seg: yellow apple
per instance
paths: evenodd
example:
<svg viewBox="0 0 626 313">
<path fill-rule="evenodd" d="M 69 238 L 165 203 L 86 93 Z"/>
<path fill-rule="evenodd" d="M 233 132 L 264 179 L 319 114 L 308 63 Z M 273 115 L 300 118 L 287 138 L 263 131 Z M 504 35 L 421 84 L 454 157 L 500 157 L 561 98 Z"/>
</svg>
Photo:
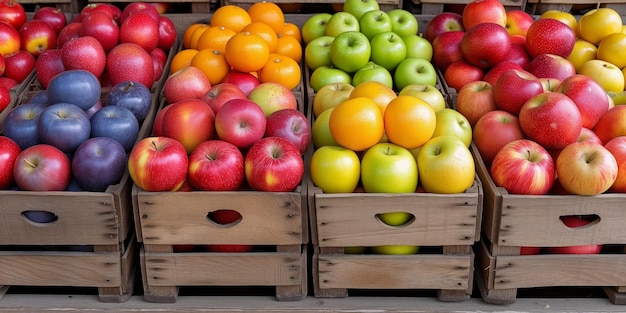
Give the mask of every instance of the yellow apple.
<svg viewBox="0 0 626 313">
<path fill-rule="evenodd" d="M 583 39 L 578 38 L 575 43 L 572 51 L 568 57 L 568 60 L 573 64 L 576 71 L 586 62 L 590 60 L 596 59 L 597 46 Z"/>
<path fill-rule="evenodd" d="M 568 12 L 557 10 L 547 10 L 541 14 L 539 18 L 552 18 L 560 21 L 564 23 L 574 30 L 578 29 L 577 28 L 577 20 L 575 16 Z"/>
<path fill-rule="evenodd" d="M 621 32 L 623 25 L 622 19 L 619 13 L 615 9 L 604 7 L 606 8 L 599 8 L 591 10 L 582 15 L 578 23 L 579 36 L 584 39 L 594 44 L 598 44 L 603 38 L 613 33 Z"/>
<path fill-rule="evenodd" d="M 403 255 L 416 254 L 419 250 L 419 246 L 403 245 L 384 245 L 382 246 L 375 246 L 371 248 L 373 252 L 378 254 L 399 255 Z"/>
<path fill-rule="evenodd" d="M 319 116 L 323 111 L 329 108 L 334 107 L 340 103 L 348 99 L 351 93 L 354 88 L 354 86 L 348 83 L 342 82 L 336 82 L 324 86 L 318 90 L 314 97 L 313 106 L 313 112 L 315 117 Z"/>
<path fill-rule="evenodd" d="M 611 63 L 620 68 L 626 67 L 626 34 L 620 32 L 616 32 L 605 37 L 599 44 L 597 50 L 597 58 Z"/>
<path fill-rule="evenodd" d="M 330 108 L 320 113 L 313 123 L 311 131 L 312 140 L 315 148 L 318 148 L 324 146 L 340 146 L 333 137 L 330 131 L 329 124 L 330 115 L 333 109 L 334 108 Z"/>
<path fill-rule="evenodd" d="M 585 62 L 578 71 L 579 74 L 587 75 L 595 80 L 607 91 L 619 92 L 624 90 L 625 80 L 625 76 L 621 69 L 611 63 L 598 59 Z"/>
<path fill-rule="evenodd" d="M 382 213 L 377 215 L 378 219 L 387 225 L 392 226 L 400 226 L 405 224 L 411 220 L 412 216 L 410 213 L 406 212 L 390 212 L 386 213 Z"/>
<path fill-rule="evenodd" d="M 323 146 L 316 150 L 311 157 L 310 166 L 310 175 L 314 185 L 318 187 L 325 193 L 350 193 L 354 191 L 359 181 L 360 175 L 360 161 L 358 155 L 352 150 L 337 146 Z"/>
<path fill-rule="evenodd" d="M 448 135 L 442 135 L 431 139 L 423 145 L 418 154 L 417 162 L 418 166 L 418 175 L 422 186 L 426 192 L 446 194 L 461 193 L 473 185 L 475 176 L 475 168 L 473 156 L 463 141 L 456 136 Z M 454 177 L 453 181 L 448 178 Z"/>
</svg>

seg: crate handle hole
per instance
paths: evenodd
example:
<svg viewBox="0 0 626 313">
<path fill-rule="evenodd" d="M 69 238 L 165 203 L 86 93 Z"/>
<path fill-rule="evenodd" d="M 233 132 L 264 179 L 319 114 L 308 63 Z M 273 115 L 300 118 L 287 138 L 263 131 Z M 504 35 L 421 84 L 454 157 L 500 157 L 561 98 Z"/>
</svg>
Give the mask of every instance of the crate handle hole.
<svg viewBox="0 0 626 313">
<path fill-rule="evenodd" d="M 243 218 L 241 214 L 235 210 L 227 209 L 219 209 L 217 210 L 208 212 L 206 216 L 207 220 L 215 225 L 222 227 L 232 227 L 236 225 L 241 222 Z"/>
<path fill-rule="evenodd" d="M 393 212 L 379 213 L 375 215 L 376 220 L 385 225 L 393 227 L 405 227 L 411 224 L 415 221 L 415 217 L 412 213 L 397 211 L 399 212 Z"/>
<path fill-rule="evenodd" d="M 565 215 L 559 216 L 559 218 L 566 228 L 571 229 L 578 229 L 587 228 L 599 223 L 601 220 L 600 216 L 593 214 L 589 214 L 585 215 Z"/>
<path fill-rule="evenodd" d="M 57 221 L 59 217 L 55 213 L 43 210 L 28 210 L 21 212 L 21 216 L 26 219 L 29 223 L 33 225 L 38 226 L 48 225 Z"/>
</svg>

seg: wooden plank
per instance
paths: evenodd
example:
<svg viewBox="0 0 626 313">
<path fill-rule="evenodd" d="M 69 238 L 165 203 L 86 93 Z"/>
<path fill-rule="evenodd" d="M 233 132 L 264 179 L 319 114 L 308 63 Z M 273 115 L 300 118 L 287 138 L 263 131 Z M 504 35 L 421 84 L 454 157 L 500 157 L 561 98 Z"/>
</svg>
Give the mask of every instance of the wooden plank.
<svg viewBox="0 0 626 313">
<path fill-rule="evenodd" d="M 469 264 L 473 260 L 472 255 L 436 255 L 322 255 L 318 256 L 319 268 L 319 282 L 321 288 L 348 288 L 371 289 L 434 289 L 467 290 L 470 283 L 471 271 L 473 267 Z"/>
</svg>

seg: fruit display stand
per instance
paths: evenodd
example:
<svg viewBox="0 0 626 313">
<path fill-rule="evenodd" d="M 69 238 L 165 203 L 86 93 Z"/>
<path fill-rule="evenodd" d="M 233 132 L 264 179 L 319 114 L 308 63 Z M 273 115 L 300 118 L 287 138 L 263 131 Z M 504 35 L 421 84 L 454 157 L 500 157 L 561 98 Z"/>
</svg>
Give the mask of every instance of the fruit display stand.
<svg viewBox="0 0 626 313">
<path fill-rule="evenodd" d="M 189 6 L 190 14 L 202 14 L 209 13 L 217 6 L 217 2 L 213 0 L 190 0 L 186 1 L 176 0 L 168 0 L 166 1 L 162 0 L 153 1 L 151 2 L 163 3 L 170 7 L 175 11 L 177 11 L 178 6 L 187 5 Z M 99 2 L 107 3 L 111 3 L 123 5 L 129 2 L 117 0 L 89 0 L 88 3 L 101 3 Z"/>
<path fill-rule="evenodd" d="M 591 1 L 587 0 L 577 1 L 549 0 L 527 0 L 526 7 L 527 12 L 539 15 L 548 10 L 557 10 L 565 12 L 570 12 L 574 13 L 579 11 L 583 12 L 598 7 L 609 7 L 614 9 L 622 15 L 626 15 L 626 2 L 613 0 L 599 1 Z"/>
<path fill-rule="evenodd" d="M 67 13 L 78 13 L 81 8 L 79 1 L 65 0 L 20 0 L 19 3 L 26 7 L 36 6 L 34 7 L 43 6 L 53 6 Z"/>
<path fill-rule="evenodd" d="M 315 297 L 347 297 L 349 290 L 365 289 L 380 292 L 401 289 L 407 290 L 416 289 L 437 290 L 438 298 L 443 301 L 461 301 L 469 298 L 473 288 L 474 254 L 471 246 L 478 240 L 482 207 L 482 190 L 480 182 L 477 178 L 474 185 L 464 193 L 447 195 L 418 192 L 411 194 L 390 194 L 355 192 L 351 193 L 325 194 L 309 181 L 309 205 L 312 239 L 314 250 L 312 267 Z M 345 247 L 396 245 L 420 245 L 420 253 L 409 255 L 387 255 L 366 253 L 344 254 Z M 414 217 L 410 224 L 394 228 L 382 222 L 375 216 L 389 212 L 408 212 Z"/>
<path fill-rule="evenodd" d="M 474 149 L 478 173 L 484 188 L 484 216 L 482 222 L 483 237 L 477 247 L 476 283 L 484 301 L 499 304 L 509 304 L 514 302 L 519 288 L 578 286 L 594 286 L 603 288 L 611 302 L 617 304 L 626 304 L 626 276 L 619 274 L 626 272 L 626 233 L 623 226 L 626 222 L 626 218 L 623 213 L 623 204 L 626 199 L 624 194 L 608 193 L 595 196 L 561 195 L 519 195 L 509 194 L 502 188 L 496 186 L 490 176 L 487 168 L 478 153 L 478 149 Z M 605 245 L 601 254 L 552 254 L 520 255 L 520 247 L 552 247 L 590 245 L 599 244 Z M 583 227 L 566 227 L 561 219 L 567 216 L 593 216 L 593 221 Z"/>
<path fill-rule="evenodd" d="M 388 11 L 393 9 L 402 8 L 403 0 L 377 0 L 382 10 Z M 313 5 L 336 4 L 342 4 L 346 1 L 342 0 L 304 0 L 295 2 L 296 3 L 306 5 Z M 246 8 L 253 4 L 253 3 L 257 1 L 245 0 L 221 0 L 220 3 L 222 5 L 234 5 Z M 294 1 L 286 0 L 275 0 L 274 3 L 281 4 L 293 4 Z"/>
<path fill-rule="evenodd" d="M 3 122 L 6 116 L 12 108 L 19 104 L 21 100 L 24 93 L 34 81 L 36 77 L 34 69 L 27 77 L 23 82 L 13 87 L 9 91 L 10 97 L 11 99 L 9 104 L 4 110 L 0 111 L 0 129 L 2 129 Z"/>
<path fill-rule="evenodd" d="M 453 1 L 445 0 L 413 0 L 414 3 L 419 6 L 422 15 L 423 14 L 429 15 L 438 14 L 444 12 L 446 5 L 457 5 L 461 6 L 471 2 L 470 0 L 451 0 Z M 525 10 L 526 2 L 525 0 L 499 0 L 504 4 L 507 9 L 516 9 Z M 546 2 L 542 0 L 541 2 Z"/>
</svg>

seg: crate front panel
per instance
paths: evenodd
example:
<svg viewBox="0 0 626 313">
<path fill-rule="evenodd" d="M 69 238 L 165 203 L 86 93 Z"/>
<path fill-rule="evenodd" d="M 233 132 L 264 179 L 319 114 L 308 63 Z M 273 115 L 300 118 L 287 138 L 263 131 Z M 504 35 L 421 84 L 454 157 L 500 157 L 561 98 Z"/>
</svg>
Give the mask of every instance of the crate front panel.
<svg viewBox="0 0 626 313">
<path fill-rule="evenodd" d="M 103 253 L 36 251 L 29 252 L 19 251 L 0 251 L 0 285 L 45 286 L 101 287 L 119 287 L 122 282 L 122 269 L 120 252 Z"/>
<path fill-rule="evenodd" d="M 316 193 L 314 197 L 316 214 L 318 242 L 321 247 L 372 246 L 393 244 L 412 245 L 472 245 L 476 238 L 478 224 L 477 220 L 479 199 L 478 194 L 473 192 L 450 195 L 425 193 L 403 194 L 355 193 L 347 194 L 326 194 Z M 411 224 L 394 227 L 385 224 L 376 217 L 377 214 L 390 212 L 407 212 L 416 217 Z"/>
<path fill-rule="evenodd" d="M 302 244 L 307 235 L 305 234 L 306 208 L 300 192 L 264 192 L 244 191 L 222 192 L 147 192 L 140 190 L 137 194 L 138 217 L 141 224 L 143 243 L 148 244 L 238 244 L 271 245 Z M 239 223 L 228 227 L 216 224 L 207 218 L 208 213 L 222 209 L 228 209 L 238 211 L 242 217 Z"/>
<path fill-rule="evenodd" d="M 189 286 L 210 285 L 241 286 L 245 285 L 272 286 L 300 285 L 305 279 L 302 268 L 306 268 L 306 254 L 285 252 L 271 253 L 260 252 L 256 253 L 157 253 L 145 252 L 143 256 L 147 282 L 148 286 Z"/>
<path fill-rule="evenodd" d="M 96 244 L 117 244 L 120 240 L 119 227 L 119 217 L 116 210 L 114 196 L 109 193 L 67 192 L 38 192 L 16 191 L 0 191 L 0 245 L 73 245 Z M 35 223 L 21 214 L 28 210 L 41 210 L 53 213 L 59 218 L 55 221 L 50 223 Z"/>
<path fill-rule="evenodd" d="M 473 254 L 461 255 L 376 255 L 322 254 L 315 256 L 319 269 L 318 273 L 319 285 L 322 289 L 341 288 L 380 289 L 430 289 L 467 290 L 473 278 Z"/>
</svg>

